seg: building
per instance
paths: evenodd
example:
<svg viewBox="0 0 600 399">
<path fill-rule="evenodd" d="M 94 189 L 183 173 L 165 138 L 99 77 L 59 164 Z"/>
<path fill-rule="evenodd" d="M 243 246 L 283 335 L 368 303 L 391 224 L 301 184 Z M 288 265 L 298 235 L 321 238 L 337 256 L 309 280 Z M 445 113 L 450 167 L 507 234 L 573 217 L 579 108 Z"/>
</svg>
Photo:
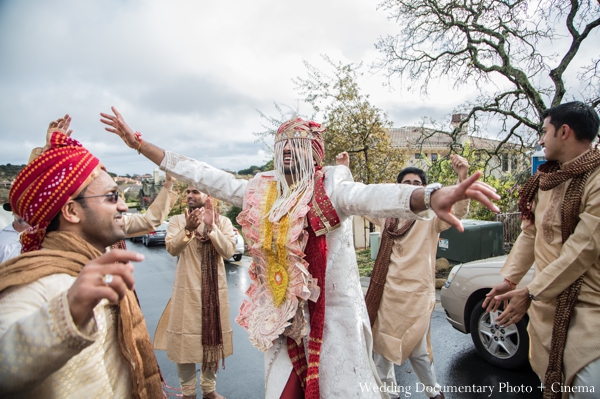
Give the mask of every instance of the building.
<svg viewBox="0 0 600 399">
<path fill-rule="evenodd" d="M 502 142 L 499 140 L 476 137 L 468 133 L 468 125 L 464 124 L 455 141 L 451 135 L 451 131 L 441 131 L 428 128 L 411 126 L 389 129 L 388 133 L 394 146 L 405 150 L 405 167 L 413 166 L 427 171 L 432 163 L 449 156 L 451 149 L 459 153 L 465 145 L 481 154 L 476 156 L 482 160 L 486 160 L 490 154 L 495 153 L 498 146 Z M 510 143 L 504 143 L 499 155 L 492 155 L 487 165 L 485 172 L 499 178 L 504 174 L 515 172 L 522 172 L 530 168 L 530 162 L 525 155 L 525 152 Z M 364 218 L 356 216 L 353 221 L 354 239 L 355 248 L 365 248 L 369 246 L 370 234 L 373 230 L 373 226 Z M 467 115 L 464 114 L 453 114 L 450 126 L 455 129 Z"/>
<path fill-rule="evenodd" d="M 414 166 L 427 171 L 431 163 L 449 155 L 452 148 L 456 152 L 460 152 L 461 148 L 467 145 L 472 149 L 481 153 L 480 159 L 486 160 L 489 154 L 495 153 L 497 147 L 501 144 L 500 140 L 476 137 L 469 134 L 468 125 L 464 124 L 456 140 L 451 136 L 451 131 L 441 131 L 423 127 L 409 127 L 393 128 L 388 130 L 393 146 L 406 149 L 406 166 Z M 521 172 L 530 166 L 523 152 L 511 143 L 504 143 L 502 149 L 498 155 L 492 155 L 486 169 L 487 172 L 499 178 L 503 173 Z M 454 130 L 466 116 L 465 114 L 453 114 L 451 125 Z"/>
</svg>

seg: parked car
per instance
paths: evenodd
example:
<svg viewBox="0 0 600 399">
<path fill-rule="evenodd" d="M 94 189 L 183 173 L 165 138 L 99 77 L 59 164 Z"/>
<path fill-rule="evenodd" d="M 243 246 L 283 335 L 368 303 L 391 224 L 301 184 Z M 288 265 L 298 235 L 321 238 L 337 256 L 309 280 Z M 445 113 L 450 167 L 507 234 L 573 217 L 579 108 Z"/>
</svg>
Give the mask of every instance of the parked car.
<svg viewBox="0 0 600 399">
<path fill-rule="evenodd" d="M 242 236 L 237 229 L 237 228 L 233 227 L 236 243 L 236 249 L 234 254 L 232 258 L 236 261 L 240 261 L 245 251 L 245 245 L 244 240 Z"/>
<path fill-rule="evenodd" d="M 169 224 L 168 222 L 164 222 L 154 230 L 156 231 L 144 235 L 142 238 L 142 243 L 146 246 L 154 245 L 159 244 L 165 244 L 166 235 L 166 231 Z"/>
<path fill-rule="evenodd" d="M 130 240 L 135 243 L 139 242 L 143 242 L 143 238 L 145 235 L 146 234 L 142 235 L 134 236 L 130 237 Z"/>
<path fill-rule="evenodd" d="M 133 236 L 129 237 L 130 240 L 135 243 L 138 242 L 142 242 L 144 235 L 145 234 L 140 234 L 142 235 Z M 130 216 L 134 214 L 135 213 L 130 212 L 126 212 L 122 214 L 125 216 Z"/>
<path fill-rule="evenodd" d="M 495 285 L 503 281 L 499 272 L 507 259 L 507 255 L 470 262 L 454 266 L 449 275 L 447 281 L 441 291 L 441 304 L 445 311 L 447 319 L 454 328 L 464 333 L 470 333 L 478 353 L 487 361 L 496 366 L 507 369 L 520 368 L 528 363 L 529 339 L 526 329 L 528 322 L 527 315 L 517 324 L 503 328 L 494 322 L 502 311 L 487 313 L 482 307 L 485 296 Z M 531 280 L 533 276 L 533 266 L 523 278 L 517 288 L 524 288 Z"/>
</svg>

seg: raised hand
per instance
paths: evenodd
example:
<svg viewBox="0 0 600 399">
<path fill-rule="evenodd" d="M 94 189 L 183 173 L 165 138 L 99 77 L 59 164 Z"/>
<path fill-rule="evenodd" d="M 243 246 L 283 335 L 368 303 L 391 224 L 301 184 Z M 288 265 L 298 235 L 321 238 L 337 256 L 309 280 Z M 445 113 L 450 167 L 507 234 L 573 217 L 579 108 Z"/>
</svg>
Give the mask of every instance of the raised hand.
<svg viewBox="0 0 600 399">
<path fill-rule="evenodd" d="M 186 207 L 185 214 L 186 220 L 186 224 L 185 229 L 189 231 L 195 231 L 201 223 L 204 217 L 205 212 L 204 208 L 197 208 L 192 210 L 190 213 Z"/>
<path fill-rule="evenodd" d="M 468 175 L 469 164 L 467 160 L 463 157 L 457 154 L 451 154 L 450 159 L 451 163 L 457 175 L 460 183 L 461 182 L 467 179 Z"/>
<path fill-rule="evenodd" d="M 459 220 L 451 213 L 452 207 L 455 203 L 461 200 L 468 199 L 476 200 L 494 212 L 500 212 L 499 208 L 490 200 L 497 200 L 501 198 L 492 187 L 485 183 L 478 180 L 482 173 L 478 171 L 461 183 L 457 185 L 443 187 L 433 192 L 430 200 L 431 208 L 440 219 L 451 225 L 456 227 L 460 232 L 464 231 L 464 228 Z"/>
<path fill-rule="evenodd" d="M 115 249 L 91 261 L 83 267 L 77 278 L 68 291 L 67 296 L 71 315 L 75 324 L 79 326 L 85 325 L 92 317 L 94 308 L 103 298 L 112 303 L 117 303 L 126 295 L 127 291 L 134 289 L 133 265 L 129 262 L 134 261 L 138 262 L 144 259 L 143 255 L 129 251 Z M 113 276 L 109 280 L 105 277 L 109 275 Z"/>
<path fill-rule="evenodd" d="M 214 225 L 215 213 L 214 206 L 210 197 L 207 197 L 205 203 L 204 209 L 205 209 L 203 220 L 206 226 L 209 231 L 213 229 Z"/>
<path fill-rule="evenodd" d="M 343 165 L 347 167 L 349 167 L 349 154 L 345 151 L 336 155 L 336 165 Z"/>
<path fill-rule="evenodd" d="M 43 149 L 45 151 L 51 147 L 51 138 L 53 133 L 58 131 L 68 136 L 72 135 L 72 130 L 68 130 L 72 119 L 67 113 L 63 118 L 60 118 L 54 121 L 50 122 L 46 134 L 46 143 Z"/>
<path fill-rule="evenodd" d="M 140 143 L 134 132 L 125 122 L 121 114 L 117 111 L 115 107 L 111 107 L 112 112 L 113 110 L 114 115 L 107 114 L 103 113 L 99 114 L 102 116 L 101 122 L 109 126 L 110 127 L 105 127 L 105 130 L 116 134 L 123 139 L 126 145 L 127 145 L 131 148 L 137 149 Z"/>
</svg>

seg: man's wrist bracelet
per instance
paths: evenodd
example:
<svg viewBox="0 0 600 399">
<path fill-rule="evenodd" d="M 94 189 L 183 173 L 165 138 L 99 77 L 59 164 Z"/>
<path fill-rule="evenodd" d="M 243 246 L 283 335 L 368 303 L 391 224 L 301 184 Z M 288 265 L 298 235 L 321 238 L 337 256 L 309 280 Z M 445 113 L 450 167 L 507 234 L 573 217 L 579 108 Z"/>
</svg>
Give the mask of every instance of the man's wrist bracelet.
<svg viewBox="0 0 600 399">
<path fill-rule="evenodd" d="M 514 283 L 506 278 L 504 278 L 504 281 L 508 283 L 509 283 L 509 284 L 513 290 L 516 288 L 517 284 L 515 283 Z"/>
<path fill-rule="evenodd" d="M 137 140 L 138 142 L 139 140 L 139 144 L 136 150 L 138 154 L 141 154 L 141 151 L 140 151 L 143 141 L 141 137 L 143 135 L 138 131 L 139 132 L 135 132 L 135 136 Z"/>
<path fill-rule="evenodd" d="M 536 297 L 527 289 L 529 299 L 531 299 L 533 301 L 539 301 L 539 298 Z"/>
</svg>

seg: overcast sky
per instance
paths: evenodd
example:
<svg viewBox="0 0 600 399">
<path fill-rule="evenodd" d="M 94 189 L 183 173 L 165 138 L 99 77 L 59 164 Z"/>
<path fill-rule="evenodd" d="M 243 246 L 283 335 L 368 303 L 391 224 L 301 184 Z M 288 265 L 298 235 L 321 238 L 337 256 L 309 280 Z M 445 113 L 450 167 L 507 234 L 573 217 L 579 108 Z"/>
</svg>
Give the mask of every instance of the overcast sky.
<svg viewBox="0 0 600 399">
<path fill-rule="evenodd" d="M 100 1 L 0 0 L 0 163 L 22 164 L 26 162 L 31 148 L 42 145 L 48 122 L 67 113 L 72 114 L 74 135 L 104 163 L 109 171 L 121 174 L 150 173 L 154 165 L 124 145 L 117 136 L 104 131 L 98 115 L 116 105 L 133 129 L 141 131 L 144 138 L 160 146 L 207 162 L 217 167 L 235 170 L 265 163 L 267 155 L 252 133 L 263 131 L 257 109 L 269 115 L 279 116 L 272 103 L 296 106 L 297 99 L 292 78 L 307 75 L 302 60 L 326 68 L 320 54 L 345 62 L 364 62 L 367 66 L 379 56 L 374 44 L 380 36 L 395 32 L 396 28 L 372 0 L 306 0 L 302 2 L 257 0 L 147 1 L 106 0 Z M 360 82 L 363 91 L 371 95 L 372 104 L 386 111 L 396 127 L 415 124 L 424 116 L 443 118 L 465 99 L 465 94 L 452 92 L 442 84 L 433 88 L 436 97 L 428 99 L 400 91 L 391 92 L 383 86 L 385 76 L 366 73 Z M 300 103 L 300 112 L 310 114 L 308 106 Z"/>
</svg>

